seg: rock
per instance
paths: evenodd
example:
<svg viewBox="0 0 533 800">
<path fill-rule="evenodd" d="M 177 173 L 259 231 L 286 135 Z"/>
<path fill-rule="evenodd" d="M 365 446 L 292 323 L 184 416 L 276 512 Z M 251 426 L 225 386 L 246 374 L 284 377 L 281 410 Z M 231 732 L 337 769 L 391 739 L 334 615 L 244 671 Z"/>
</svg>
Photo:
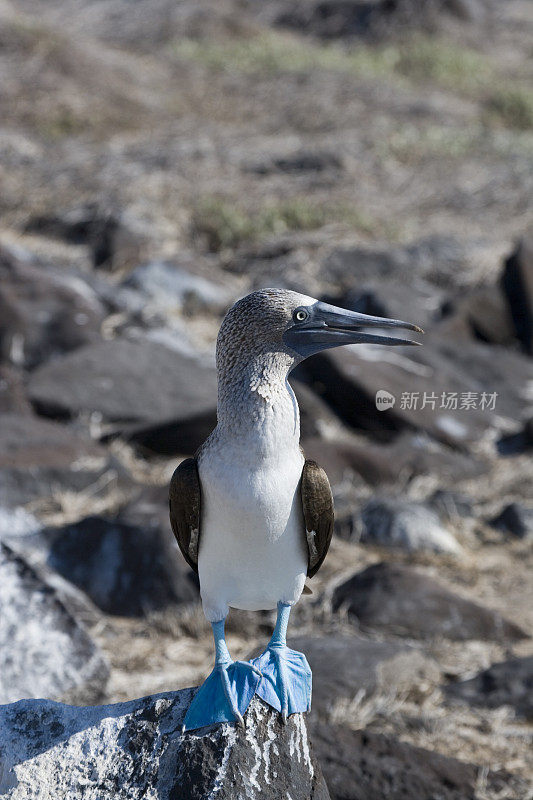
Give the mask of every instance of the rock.
<svg viewBox="0 0 533 800">
<path fill-rule="evenodd" d="M 451 334 L 460 338 L 474 338 L 484 342 L 507 346 L 512 345 L 515 340 L 515 332 L 504 295 L 499 286 L 482 286 L 445 303 L 441 310 L 443 318 L 438 327 L 441 335 Z"/>
<path fill-rule="evenodd" d="M 188 419 L 186 418 L 153 424 L 129 425 L 122 426 L 122 434 L 130 442 L 136 445 L 143 455 L 148 456 L 154 454 L 166 456 L 172 456 L 193 455 L 213 430 L 217 423 L 216 408 L 212 408 L 203 413 Z"/>
<path fill-rule="evenodd" d="M 60 424 L 35 417 L 15 414 L 3 414 L 0 429 L 0 506 L 11 508 L 48 497 L 55 491 L 68 491 L 79 492 L 94 486 L 99 479 L 106 475 L 110 483 L 122 485 L 128 481 L 125 471 L 103 447 Z"/>
<path fill-rule="evenodd" d="M 38 532 L 41 528 L 41 524 L 34 515 L 31 514 L 21 507 L 17 507 L 12 509 L 0 507 L 0 541 L 6 541 L 10 539 L 16 540 Z"/>
<path fill-rule="evenodd" d="M 359 475 L 372 486 L 381 486 L 395 483 L 401 479 L 430 474 L 438 476 L 443 480 L 459 480 L 480 475 L 487 471 L 486 465 L 469 455 L 454 451 L 424 435 L 405 432 L 397 436 L 391 443 L 381 444 L 361 435 L 354 434 L 349 431 L 341 431 L 340 435 L 331 436 L 328 428 L 328 439 L 317 436 L 302 439 L 302 446 L 307 457 L 317 461 L 325 469 L 332 484 L 340 486 L 346 479 L 352 480 L 354 475 Z"/>
<path fill-rule="evenodd" d="M 361 514 L 362 521 L 361 542 L 386 547 L 399 548 L 408 552 L 425 551 L 458 555 L 461 549 L 454 537 L 441 523 L 437 514 L 425 505 L 391 498 L 376 498 L 369 501 L 363 508 Z"/>
<path fill-rule="evenodd" d="M 501 285 L 507 301 L 517 337 L 526 353 L 533 355 L 533 238 L 525 238 L 520 241 L 512 254 L 506 260 L 501 278 Z"/>
<path fill-rule="evenodd" d="M 139 292 L 139 301 L 145 305 L 147 301 L 157 308 L 167 312 L 175 313 L 179 311 L 191 314 L 202 312 L 220 313 L 232 304 L 233 296 L 225 287 L 191 272 L 174 263 L 161 261 L 145 264 L 134 269 L 121 285 Z"/>
<path fill-rule="evenodd" d="M 96 295 L 82 279 L 39 267 L 16 258 L 12 253 L 0 248 L 0 356 L 17 366 L 32 368 L 55 355 L 67 352 L 100 338 L 100 326 L 104 316 L 104 309 Z"/>
<path fill-rule="evenodd" d="M 167 512 L 165 525 L 161 526 L 158 516 L 140 515 L 135 523 L 103 517 L 89 517 L 58 529 L 48 529 L 37 535 L 33 543 L 26 540 L 26 546 L 46 549 L 48 566 L 84 591 L 98 608 L 108 613 L 124 616 L 141 616 L 153 611 L 188 602 L 195 602 L 199 596 L 197 579 L 180 555 L 169 525 Z M 130 519 L 135 518 L 135 507 L 129 509 Z"/>
<path fill-rule="evenodd" d="M 533 450 L 533 417 L 526 420 L 521 428 L 510 434 L 503 436 L 498 440 L 497 445 L 498 454 L 507 457 L 522 454 Z"/>
<path fill-rule="evenodd" d="M 494 527 L 519 539 L 524 539 L 533 537 L 533 507 L 526 507 L 519 503 L 511 503 L 503 508 L 503 509 L 490 523 Z"/>
<path fill-rule="evenodd" d="M 334 409 L 344 423 L 353 428 L 371 431 L 376 438 L 392 438 L 399 430 L 422 430 L 447 444 L 463 449 L 468 445 L 477 445 L 481 439 L 492 440 L 498 431 L 508 428 L 527 411 L 527 384 L 533 377 L 533 362 L 520 354 L 494 346 L 472 342 L 461 342 L 435 336 L 424 337 L 424 347 L 387 349 L 363 345 L 333 350 L 315 356 L 301 366 L 302 373 L 310 383 Z M 376 399 L 378 392 L 386 392 L 387 405 L 377 408 Z"/>
<path fill-rule="evenodd" d="M 427 694 L 429 688 L 438 684 L 441 674 L 437 663 L 420 651 L 397 642 L 377 641 L 338 634 L 331 634 L 318 637 L 303 636 L 290 638 L 289 647 L 305 653 L 313 673 L 313 693 L 312 704 L 313 714 L 320 716 L 327 713 L 338 703 L 349 703 L 357 697 L 362 701 L 372 695 L 379 693 L 390 695 L 412 693 Z"/>
<path fill-rule="evenodd" d="M 300 431 L 302 439 L 316 437 L 320 439 L 325 439 L 335 434 L 349 434 L 331 408 L 310 387 L 298 380 L 291 380 L 291 384 L 298 403 L 300 414 Z"/>
<path fill-rule="evenodd" d="M 393 277 L 379 278 L 365 276 L 364 280 L 357 279 L 356 283 L 341 294 L 327 295 L 321 299 L 338 306 L 369 315 L 416 321 L 419 326 L 427 330 L 436 318 L 444 297 L 443 290 L 414 275 L 410 282 L 400 281 Z"/>
<path fill-rule="evenodd" d="M 294 800 L 329 800 L 329 794 L 318 764 L 310 747 L 305 720 L 302 715 L 293 715 L 284 726 L 279 715 L 255 697 L 247 711 L 245 731 L 226 724 L 181 735 L 181 725 L 194 691 L 185 689 L 178 692 L 155 695 L 114 705 L 80 708 L 45 701 L 24 701 L 0 708 L 0 793 L 8 800 L 29 800 L 47 794 L 59 800 L 136 800 L 154 798 L 181 800 L 201 800 L 216 796 L 217 800 L 278 800 L 289 796 Z"/>
<path fill-rule="evenodd" d="M 472 639 L 483 640 L 517 640 L 528 637 L 527 633 L 516 624 L 507 620 L 497 613 L 455 593 L 429 575 L 411 567 L 398 564 L 378 563 L 367 568 L 336 588 L 332 600 L 334 611 L 345 606 L 349 615 L 355 617 L 363 628 L 384 631 L 414 638 L 429 639 L 440 637 L 461 641 Z"/>
<path fill-rule="evenodd" d="M 82 413 L 98 412 L 104 423 L 112 423 L 113 430 L 138 429 L 139 423 L 151 425 L 156 422 L 176 421 L 192 425 L 216 408 L 216 375 L 214 367 L 188 357 L 159 344 L 145 340 L 133 341 L 116 339 L 81 349 L 74 353 L 56 360 L 35 371 L 30 378 L 28 389 L 30 398 L 40 412 L 50 416 L 74 417 Z"/>
<path fill-rule="evenodd" d="M 464 800 L 474 798 L 478 782 L 479 766 L 408 744 L 391 735 L 362 730 L 355 731 L 340 725 L 330 726 L 319 724 L 312 727 L 314 744 L 333 800 L 419 800 Z M 495 773 L 490 771 L 488 780 L 492 787 L 501 789 L 510 782 L 508 773 Z"/>
<path fill-rule="evenodd" d="M 27 414 L 31 414 L 32 410 L 31 406 L 26 396 L 22 374 L 17 370 L 6 364 L 0 364 L 0 414 L 8 413 Z"/>
<path fill-rule="evenodd" d="M 97 204 L 91 203 L 51 215 L 43 215 L 32 218 L 26 226 L 26 231 L 50 237 L 61 239 L 71 244 L 84 245 L 90 247 L 94 267 L 110 271 L 123 269 L 139 263 L 142 250 L 143 238 L 132 222 L 123 214 L 99 208 Z"/>
<path fill-rule="evenodd" d="M 9 703 L 24 697 L 67 697 L 76 702 L 93 702 L 101 696 L 108 677 L 109 671 L 104 659 L 87 633 L 67 610 L 57 595 L 24 560 L 4 544 L 0 542 L 0 669 L 0 703 Z M 1 758 L 0 760 L 0 784 L 2 780 Z M 5 741 L 0 734 L 0 743 Z"/>
<path fill-rule="evenodd" d="M 282 156 L 275 156 L 245 165 L 245 171 L 261 175 L 266 175 L 280 173 L 296 174 L 307 173 L 320 173 L 326 171 L 332 171 L 337 172 L 343 168 L 343 163 L 337 154 L 331 151 L 320 151 L 301 150 Z"/>
<path fill-rule="evenodd" d="M 533 656 L 518 658 L 512 658 L 503 662 L 494 664 L 471 679 L 446 686 L 444 690 L 448 698 L 455 700 L 462 700 L 470 704 L 496 708 L 504 705 L 513 707 L 517 716 L 533 720 Z"/>
<path fill-rule="evenodd" d="M 439 286 L 456 285 L 456 274 L 477 257 L 478 243 L 462 241 L 449 236 L 434 235 L 413 242 L 407 245 L 383 248 L 378 247 L 346 246 L 334 248 L 325 259 L 322 268 L 324 274 L 332 283 L 344 286 L 360 285 L 367 281 L 392 281 L 397 285 L 405 281 L 409 286 L 416 274 L 415 286 L 421 286 L 426 280 Z"/>
<path fill-rule="evenodd" d="M 474 516 L 474 512 L 472 500 L 464 494 L 443 489 L 439 489 L 434 492 L 429 500 L 429 504 L 438 514 L 440 518 L 447 520 L 453 521 L 459 518 L 468 518 Z"/>
</svg>

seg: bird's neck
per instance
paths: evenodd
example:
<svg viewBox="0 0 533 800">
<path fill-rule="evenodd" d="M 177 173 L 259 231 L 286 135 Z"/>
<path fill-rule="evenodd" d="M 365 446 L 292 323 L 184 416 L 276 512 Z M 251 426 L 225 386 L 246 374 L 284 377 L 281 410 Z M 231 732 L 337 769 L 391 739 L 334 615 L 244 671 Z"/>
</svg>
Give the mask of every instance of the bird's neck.
<svg viewBox="0 0 533 800">
<path fill-rule="evenodd" d="M 284 452 L 287 448 L 298 447 L 300 434 L 299 408 L 294 393 L 288 382 L 288 374 L 293 365 L 293 359 L 285 353 L 270 353 L 256 355 L 245 362 L 219 366 L 218 375 L 218 430 L 220 435 L 250 449 L 251 455 L 275 456 Z"/>
</svg>

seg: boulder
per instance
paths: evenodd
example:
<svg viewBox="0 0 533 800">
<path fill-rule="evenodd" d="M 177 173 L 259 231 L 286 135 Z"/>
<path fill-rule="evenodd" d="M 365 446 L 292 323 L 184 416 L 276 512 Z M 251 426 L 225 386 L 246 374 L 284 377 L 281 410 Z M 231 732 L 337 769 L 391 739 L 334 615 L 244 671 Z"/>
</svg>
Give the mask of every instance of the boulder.
<svg viewBox="0 0 533 800">
<path fill-rule="evenodd" d="M 32 410 L 31 406 L 26 396 L 24 385 L 23 376 L 21 372 L 6 364 L 0 364 L 0 414 L 10 413 L 25 414 L 31 414 Z"/>
<path fill-rule="evenodd" d="M 144 238 L 137 229 L 132 220 L 128 220 L 124 214 L 113 210 L 100 208 L 96 203 L 90 203 L 53 214 L 41 215 L 31 218 L 26 227 L 26 231 L 48 237 L 61 239 L 70 244 L 87 246 L 91 252 L 94 267 L 110 271 L 127 268 L 139 262 Z"/>
<path fill-rule="evenodd" d="M 441 24 L 441 17 L 450 15 L 464 22 L 483 22 L 487 17 L 490 8 L 487 0 L 398 0 L 369 0 L 358 2 L 351 0 L 316 0 L 312 2 L 301 2 L 301 0 L 288 0 L 273 5 L 278 10 L 274 17 L 275 24 L 307 33 L 327 40 L 359 37 L 396 36 L 399 32 L 433 29 Z"/>
<path fill-rule="evenodd" d="M 478 444 L 481 439 L 492 439 L 498 431 L 509 427 L 527 412 L 527 384 L 533 377 L 533 362 L 521 354 L 490 345 L 426 335 L 422 347 L 389 349 L 362 345 L 340 348 L 318 355 L 301 365 L 307 380 L 335 410 L 345 424 L 353 428 L 369 431 L 377 438 L 391 437 L 399 431 L 412 429 L 424 431 L 440 441 L 461 449 Z M 378 406 L 376 395 L 386 393 L 387 404 Z"/>
<path fill-rule="evenodd" d="M 480 286 L 455 298 L 442 305 L 442 318 L 438 325 L 438 329 L 441 335 L 452 335 L 459 338 L 473 338 L 484 342 L 507 346 L 512 345 L 515 341 L 515 332 L 505 298 L 499 286 Z"/>
<path fill-rule="evenodd" d="M 494 708 L 505 705 L 513 708 L 517 716 L 533 720 L 533 656 L 518 658 L 512 658 L 502 662 L 494 664 L 471 679 L 447 685 L 444 690 L 447 697 L 453 700 L 462 700 L 470 704 Z"/>
<path fill-rule="evenodd" d="M 443 526 L 436 512 L 422 504 L 391 498 L 376 498 L 369 501 L 363 508 L 361 514 L 362 523 L 361 542 L 386 547 L 399 548 L 408 552 L 425 551 L 457 555 L 462 551 L 453 535 Z"/>
<path fill-rule="evenodd" d="M 300 636 L 290 638 L 289 647 L 304 652 L 313 672 L 313 692 L 312 705 L 313 715 L 321 716 L 328 713 L 337 702 L 348 704 L 356 699 L 361 701 L 377 693 L 391 695 L 415 692 L 421 695 L 426 693 L 439 682 L 441 672 L 436 662 L 416 649 L 395 641 L 375 641 L 342 634 L 327 634 L 319 637 Z"/>
<path fill-rule="evenodd" d="M 357 312 L 377 316 L 414 321 L 427 331 L 437 316 L 438 310 L 444 298 L 443 290 L 416 276 L 408 282 L 396 279 L 392 276 L 383 278 L 365 277 L 364 280 L 358 279 L 342 293 L 320 298 L 327 302 Z"/>
<path fill-rule="evenodd" d="M 316 437 L 322 440 L 327 439 L 336 434 L 349 434 L 333 411 L 312 388 L 298 380 L 291 380 L 291 384 L 298 403 L 300 415 L 300 433 L 302 438 Z"/>
<path fill-rule="evenodd" d="M 198 600 L 199 595 L 197 578 L 181 556 L 170 528 L 167 509 L 165 524 L 161 525 L 157 517 L 139 516 L 136 522 L 128 522 L 122 519 L 91 516 L 60 528 L 46 530 L 33 536 L 33 543 L 26 536 L 25 547 L 45 548 L 47 565 L 86 593 L 97 607 L 107 613 L 125 616 L 143 616 L 151 611 Z M 136 516 L 133 506 L 130 510 L 131 520 Z"/>
<path fill-rule="evenodd" d="M 217 800 L 272 800 L 290 797 L 294 800 L 327 800 L 330 796 L 309 742 L 305 718 L 294 714 L 284 726 L 279 715 L 255 697 L 246 714 L 246 730 L 237 729 L 233 724 L 224 724 L 181 735 L 181 725 L 195 690 L 185 689 L 113 705 L 79 708 L 43 700 L 19 702 L 0 708 L 0 794 L 7 800 L 29 800 L 46 795 L 58 800 L 134 800 L 157 798 L 164 800 L 201 800 L 216 796 Z"/>
<path fill-rule="evenodd" d="M 501 512 L 489 523 L 496 528 L 508 534 L 513 538 L 524 539 L 533 537 L 533 507 L 527 507 L 519 503 L 511 503 L 503 508 Z"/>
<path fill-rule="evenodd" d="M 507 301 L 510 315 L 512 319 L 517 337 L 526 353 L 533 355 L 533 238 L 525 238 L 519 242 L 512 254 L 506 260 L 501 278 L 501 285 Z"/>
<path fill-rule="evenodd" d="M 439 286 L 456 285 L 456 274 L 472 261 L 480 260 L 479 243 L 474 241 L 460 240 L 450 236 L 436 234 L 413 242 L 407 245 L 399 245 L 390 247 L 344 246 L 334 248 L 326 257 L 322 266 L 322 272 L 332 283 L 344 286 L 359 285 L 367 281 L 392 281 L 396 284 L 403 282 L 410 286 L 416 274 L 415 287 L 420 285 L 419 281 L 428 281 Z M 417 323 L 416 319 L 409 321 Z"/>
<path fill-rule="evenodd" d="M 266 157 L 256 162 L 249 163 L 244 166 L 245 171 L 261 175 L 267 175 L 280 173 L 285 174 L 296 175 L 308 173 L 337 172 L 343 168 L 342 161 L 334 151 L 301 149 L 295 152 L 276 156 Z"/>
<path fill-rule="evenodd" d="M 497 450 L 499 455 L 506 457 L 518 455 L 529 452 L 533 449 L 533 417 L 529 417 L 519 429 L 509 434 L 502 436 L 497 443 Z"/>
<path fill-rule="evenodd" d="M 476 797 L 480 766 L 472 764 L 403 742 L 391 735 L 362 730 L 356 731 L 340 725 L 332 726 L 319 724 L 312 727 L 313 741 L 328 785 L 332 800 L 437 800 L 464 800 Z M 489 789 L 502 790 L 509 786 L 509 773 L 503 772 L 491 772 L 487 777 Z"/>
<path fill-rule="evenodd" d="M 327 432 L 327 439 L 317 435 L 310 438 L 302 437 L 302 446 L 306 457 L 317 461 L 325 470 L 333 487 L 337 489 L 352 487 L 354 483 L 363 481 L 372 486 L 381 486 L 393 485 L 419 475 L 434 475 L 444 482 L 462 480 L 484 474 L 487 470 L 487 465 L 468 454 L 454 451 L 425 435 L 404 432 L 387 444 L 378 443 L 365 436 L 346 431 L 341 428 L 340 433 L 332 436 L 329 428 L 321 428 L 321 433 Z M 359 513 L 351 510 L 353 533 L 361 534 Z"/>
<path fill-rule="evenodd" d="M 0 505 L 11 508 L 48 497 L 55 491 L 82 491 L 93 485 L 105 475 L 116 485 L 129 482 L 124 470 L 108 453 L 103 447 L 63 425 L 36 417 L 16 414 L 3 414 L 0 429 Z"/>
<path fill-rule="evenodd" d="M 441 637 L 461 641 L 472 639 L 480 640 L 513 641 L 528 637 L 528 633 L 496 612 L 459 595 L 435 579 L 429 574 L 401 564 L 377 563 L 358 573 L 335 589 L 332 599 L 333 610 L 338 610 L 341 606 L 365 629 L 384 631 L 413 638 L 430 639 Z"/>
<path fill-rule="evenodd" d="M 458 518 L 470 518 L 474 516 L 473 501 L 467 496 L 461 493 L 443 489 L 437 489 L 431 496 L 428 502 L 431 507 L 436 511 L 440 518 L 449 521 L 454 521 Z"/>
<path fill-rule="evenodd" d="M 223 286 L 191 272 L 175 263 L 162 261 L 148 263 L 135 268 L 123 282 L 122 286 L 135 290 L 139 293 L 139 304 L 148 304 L 166 313 L 179 311 L 188 314 L 202 312 L 221 313 L 233 302 L 233 295 Z"/>
<path fill-rule="evenodd" d="M 43 268 L 17 258 L 5 249 L 0 249 L 0 357 L 17 366 L 32 368 L 55 355 L 71 351 L 83 345 L 100 339 L 100 327 L 105 315 L 104 309 L 96 295 L 81 278 Z"/>
<path fill-rule="evenodd" d="M 97 412 L 104 423 L 109 423 L 114 431 L 126 430 L 141 423 L 149 426 L 156 422 L 176 421 L 193 426 L 216 408 L 216 375 L 214 367 L 146 339 L 131 341 L 124 339 L 115 339 L 84 348 L 41 367 L 32 374 L 28 389 L 30 398 L 41 413 L 51 416 L 75 417 L 83 413 Z"/>
<path fill-rule="evenodd" d="M 45 696 L 59 698 L 68 698 L 76 702 L 94 702 L 102 695 L 109 673 L 107 665 L 98 649 L 85 630 L 67 610 L 57 594 L 20 555 L 16 555 L 6 544 L 0 542 L 0 683 L 0 703 L 9 703 L 21 698 Z M 1 757 L 0 759 L 0 784 L 2 780 Z M 0 734 L 0 743 L 6 740 Z"/>
</svg>

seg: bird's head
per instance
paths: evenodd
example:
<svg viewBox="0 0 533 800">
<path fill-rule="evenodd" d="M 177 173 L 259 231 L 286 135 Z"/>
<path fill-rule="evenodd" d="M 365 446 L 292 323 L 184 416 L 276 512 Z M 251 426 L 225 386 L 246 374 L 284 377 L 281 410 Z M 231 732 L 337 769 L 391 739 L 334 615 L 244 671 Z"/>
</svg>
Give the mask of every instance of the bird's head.
<svg viewBox="0 0 533 800">
<path fill-rule="evenodd" d="M 372 316 L 340 308 L 296 292 L 282 289 L 263 289 L 252 293 L 239 300 L 228 312 L 222 324 L 217 345 L 217 361 L 224 351 L 224 358 L 242 358 L 247 353 L 284 353 L 292 359 L 295 365 L 310 356 L 323 350 L 347 344 L 367 343 L 393 346 L 419 344 L 413 341 L 372 332 L 372 330 L 396 328 L 422 332 L 418 326 L 403 321 Z"/>
</svg>

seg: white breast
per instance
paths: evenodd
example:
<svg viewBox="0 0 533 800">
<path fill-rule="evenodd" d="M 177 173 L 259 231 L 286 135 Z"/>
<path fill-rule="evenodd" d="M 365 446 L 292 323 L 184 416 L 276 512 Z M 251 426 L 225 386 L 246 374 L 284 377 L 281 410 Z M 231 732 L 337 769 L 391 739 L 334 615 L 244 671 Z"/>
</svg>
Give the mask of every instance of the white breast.
<svg viewBox="0 0 533 800">
<path fill-rule="evenodd" d="M 198 563 L 202 601 L 205 615 L 210 622 L 226 617 L 229 607 L 251 610 L 274 609 L 279 601 L 295 604 L 303 589 L 307 567 L 307 554 L 299 488 L 304 459 L 298 447 L 293 446 L 268 458 L 257 459 L 246 449 L 216 442 L 199 456 L 199 470 L 202 489 L 201 537 Z"/>
</svg>

